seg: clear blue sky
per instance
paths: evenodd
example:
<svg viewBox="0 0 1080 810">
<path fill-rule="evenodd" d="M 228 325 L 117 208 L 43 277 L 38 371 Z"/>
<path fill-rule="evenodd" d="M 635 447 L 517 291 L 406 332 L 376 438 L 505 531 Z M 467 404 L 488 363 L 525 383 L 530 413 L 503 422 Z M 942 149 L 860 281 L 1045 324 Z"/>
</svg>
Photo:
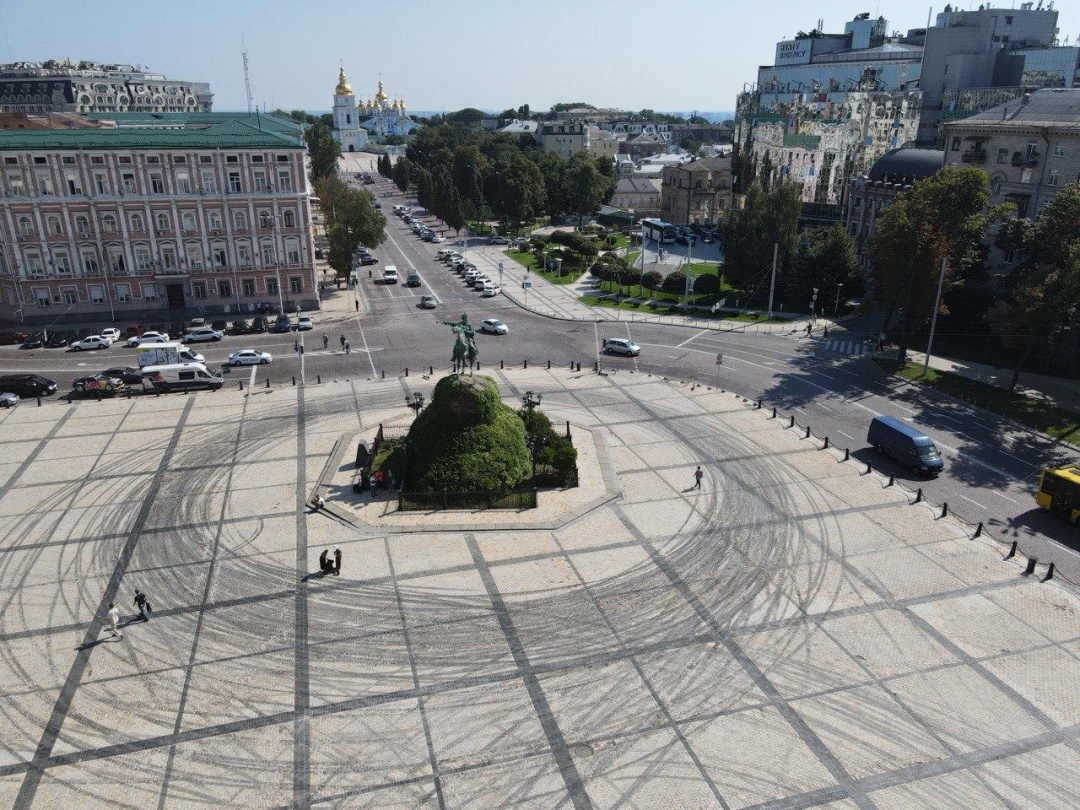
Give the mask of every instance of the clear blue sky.
<svg viewBox="0 0 1080 810">
<path fill-rule="evenodd" d="M 259 106 L 324 110 L 330 108 L 339 64 L 343 62 L 353 90 L 364 99 L 373 96 L 380 73 L 391 98 L 403 97 L 411 110 L 501 109 L 526 104 L 544 111 L 557 102 L 581 101 L 631 110 L 731 110 L 743 84 L 755 81 L 757 66 L 773 61 L 775 41 L 815 27 L 820 17 L 827 32 L 841 32 L 844 23 L 862 11 L 886 17 L 893 31 L 925 26 L 930 6 L 897 0 L 886 2 L 843 0 L 665 0 L 351 0 L 184 0 L 172 3 L 125 0 L 97 3 L 85 0 L 6 0 L 0 32 L 0 61 L 40 61 L 56 57 L 143 65 L 172 77 L 211 82 L 217 110 L 245 109 L 241 49 L 246 42 L 254 95 Z M 1059 35 L 1075 43 L 1080 32 L 1080 2 L 1059 2 Z M 976 8 L 979 2 L 953 3 L 961 8 Z M 940 0 L 932 6 L 936 15 L 946 4 Z"/>
</svg>

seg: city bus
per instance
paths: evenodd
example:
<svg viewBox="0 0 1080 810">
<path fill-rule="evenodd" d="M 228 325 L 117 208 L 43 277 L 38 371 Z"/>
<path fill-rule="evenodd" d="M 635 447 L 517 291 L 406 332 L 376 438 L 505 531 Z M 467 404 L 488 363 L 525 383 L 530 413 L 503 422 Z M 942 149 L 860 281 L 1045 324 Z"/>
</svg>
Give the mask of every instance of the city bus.
<svg viewBox="0 0 1080 810">
<path fill-rule="evenodd" d="M 642 220 L 642 231 L 645 239 L 650 239 L 660 244 L 669 244 L 674 243 L 677 233 L 674 225 L 658 219 L 648 218 Z"/>
<path fill-rule="evenodd" d="M 1080 522 L 1080 466 L 1074 466 L 1055 468 L 1047 468 L 1041 473 L 1039 488 L 1035 498 L 1040 507 L 1073 523 Z"/>
</svg>

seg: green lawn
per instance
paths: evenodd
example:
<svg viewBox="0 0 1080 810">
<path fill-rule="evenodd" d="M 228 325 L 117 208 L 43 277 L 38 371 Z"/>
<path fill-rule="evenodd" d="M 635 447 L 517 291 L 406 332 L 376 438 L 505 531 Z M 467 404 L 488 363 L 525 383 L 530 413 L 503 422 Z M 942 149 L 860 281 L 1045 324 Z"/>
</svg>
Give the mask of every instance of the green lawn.
<svg viewBox="0 0 1080 810">
<path fill-rule="evenodd" d="M 575 282 L 580 276 L 580 272 L 574 269 L 564 270 L 563 275 L 560 276 L 558 272 L 547 270 L 541 266 L 541 262 L 535 254 L 511 249 L 506 251 L 507 256 L 513 259 L 523 266 L 554 284 L 569 284 Z"/>
<path fill-rule="evenodd" d="M 1080 446 L 1080 414 L 1065 410 L 1045 401 L 1010 392 L 1000 387 L 969 379 L 956 374 L 929 369 L 924 376 L 922 364 L 909 363 L 895 373 L 908 380 L 930 387 L 979 407 L 1004 416 L 1022 424 L 1074 445 Z"/>
<path fill-rule="evenodd" d="M 648 301 L 639 302 L 623 300 L 618 303 L 613 299 L 590 296 L 582 296 L 580 300 L 587 305 L 619 309 L 654 314 L 671 314 L 684 315 L 689 317 L 752 323 L 787 323 L 787 319 L 775 317 L 770 319 L 763 314 L 750 312 L 746 313 L 717 312 L 713 313 L 708 310 L 690 310 L 684 311 L 676 307 L 674 312 L 669 313 L 669 307 L 674 306 L 675 302 L 666 302 L 660 306 L 650 306 Z M 637 290 L 635 285 L 632 291 Z"/>
</svg>

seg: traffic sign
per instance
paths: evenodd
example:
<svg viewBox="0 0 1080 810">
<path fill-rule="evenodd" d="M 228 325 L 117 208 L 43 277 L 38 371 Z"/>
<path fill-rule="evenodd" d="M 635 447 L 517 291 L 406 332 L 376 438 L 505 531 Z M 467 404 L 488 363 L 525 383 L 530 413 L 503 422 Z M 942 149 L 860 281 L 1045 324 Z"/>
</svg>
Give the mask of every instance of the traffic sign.
<svg viewBox="0 0 1080 810">
<path fill-rule="evenodd" d="M 717 354 L 716 363 L 717 365 L 721 365 L 723 362 L 723 356 L 722 352 Z"/>
<path fill-rule="evenodd" d="M 526 281 L 525 283 L 524 281 L 524 286 L 527 290 L 528 289 L 532 287 L 532 282 L 530 281 Z"/>
</svg>

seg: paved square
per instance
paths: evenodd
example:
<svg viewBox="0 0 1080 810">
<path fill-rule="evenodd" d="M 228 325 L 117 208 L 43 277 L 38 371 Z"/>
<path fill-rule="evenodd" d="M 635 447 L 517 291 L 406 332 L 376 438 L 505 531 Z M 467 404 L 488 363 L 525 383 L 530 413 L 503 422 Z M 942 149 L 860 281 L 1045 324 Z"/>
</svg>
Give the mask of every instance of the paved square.
<svg viewBox="0 0 1080 810">
<path fill-rule="evenodd" d="M 639 375 L 507 370 L 494 374 L 509 403 L 532 389 L 556 425 L 569 420 L 581 460 L 581 486 L 526 512 L 397 513 L 390 498 L 353 495 L 351 461 L 358 440 L 411 418 L 400 404 L 414 378 L 98 402 L 30 404 L 0 414 L 0 681 L 5 731 L 0 737 L 0 806 L 23 808 L 442 808 L 1075 808 L 1080 790 L 1080 597 L 1069 587 L 1024 576 L 1021 564 L 883 481 L 732 394 Z M 341 576 L 320 577 L 317 556 L 337 544 L 344 554 Z M 156 610 L 149 624 L 135 619 L 134 588 L 146 590 Z M 124 640 L 102 629 L 109 601 L 122 608 Z M 317 488 L 330 510 L 313 515 L 304 504 Z M 692 487 L 697 464 L 706 472 L 701 490 Z"/>
</svg>

